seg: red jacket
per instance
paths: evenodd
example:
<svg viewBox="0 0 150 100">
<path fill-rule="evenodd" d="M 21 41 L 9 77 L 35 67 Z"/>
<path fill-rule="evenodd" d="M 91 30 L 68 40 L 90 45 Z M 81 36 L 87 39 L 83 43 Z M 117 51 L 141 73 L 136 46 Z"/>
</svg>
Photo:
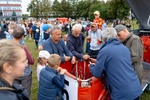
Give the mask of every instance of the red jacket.
<svg viewBox="0 0 150 100">
<path fill-rule="evenodd" d="M 102 24 L 104 23 L 102 19 L 100 18 L 96 18 L 92 21 L 97 24 L 98 28 L 102 30 Z"/>
</svg>

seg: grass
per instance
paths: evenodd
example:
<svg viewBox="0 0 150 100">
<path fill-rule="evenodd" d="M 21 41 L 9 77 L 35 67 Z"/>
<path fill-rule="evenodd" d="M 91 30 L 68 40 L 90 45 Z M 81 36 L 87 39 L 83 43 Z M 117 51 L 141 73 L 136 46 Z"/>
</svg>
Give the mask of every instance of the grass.
<svg viewBox="0 0 150 100">
<path fill-rule="evenodd" d="M 39 51 L 36 49 L 35 44 L 33 40 L 29 40 L 28 37 L 25 41 L 26 45 L 28 48 L 30 52 L 34 58 L 35 62 L 33 66 L 32 64 L 32 81 L 31 96 L 31 100 L 37 100 L 38 86 L 38 81 L 36 75 L 37 60 L 38 54 Z M 150 100 L 150 91 L 146 91 L 142 94 L 141 99 L 142 100 Z"/>
</svg>

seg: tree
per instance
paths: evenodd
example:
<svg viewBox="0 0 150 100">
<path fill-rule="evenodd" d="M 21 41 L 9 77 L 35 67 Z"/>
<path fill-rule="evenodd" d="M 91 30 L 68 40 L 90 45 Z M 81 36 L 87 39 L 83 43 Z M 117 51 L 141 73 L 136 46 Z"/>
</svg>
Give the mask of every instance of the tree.
<svg viewBox="0 0 150 100">
<path fill-rule="evenodd" d="M 98 1 L 100 2 L 95 3 L 90 6 L 89 17 L 90 20 L 93 20 L 94 18 L 94 13 L 95 11 L 99 11 L 100 13 L 100 17 L 104 19 L 107 19 L 108 15 L 107 16 L 107 12 L 109 9 L 109 5 L 103 1 Z"/>
<path fill-rule="evenodd" d="M 61 6 L 60 2 L 59 2 L 56 0 L 53 2 L 52 9 L 54 17 L 55 16 L 59 16 L 61 12 L 60 13 Z"/>
<path fill-rule="evenodd" d="M 63 0 L 60 2 L 59 2 L 56 0 L 55 0 L 53 4 L 52 9 L 54 12 L 56 16 L 67 17 L 69 17 L 73 15 L 74 9 L 75 8 L 73 8 L 71 3 L 65 0 Z"/>
<path fill-rule="evenodd" d="M 52 11 L 51 0 L 41 0 L 43 1 L 39 3 L 40 11 L 39 9 L 39 14 L 40 16 L 44 16 L 45 18 L 49 18 L 47 17 L 51 15 L 50 14 Z"/>
<path fill-rule="evenodd" d="M 14 21 L 18 20 L 16 18 L 16 12 L 14 10 L 12 13 L 12 20 Z"/>
<path fill-rule="evenodd" d="M 90 9 L 91 3 L 92 5 L 91 0 L 87 0 L 85 1 L 81 1 L 77 4 L 76 9 L 77 7 L 76 12 L 77 17 L 88 17 L 88 13 Z"/>
<path fill-rule="evenodd" d="M 26 20 L 27 19 L 29 15 L 27 14 L 22 14 L 23 21 L 24 20 Z"/>
<path fill-rule="evenodd" d="M 109 2 L 110 8 L 108 12 L 108 15 L 112 17 L 113 18 L 121 18 L 119 19 L 127 18 L 125 17 L 129 15 L 129 8 L 125 2 L 125 0 L 112 0 Z"/>
<path fill-rule="evenodd" d="M 39 13 L 41 8 L 39 8 L 39 5 L 40 1 L 38 0 L 31 0 L 31 1 L 27 8 L 27 11 L 30 12 L 30 16 L 35 16 L 33 17 L 39 18 Z"/>
</svg>

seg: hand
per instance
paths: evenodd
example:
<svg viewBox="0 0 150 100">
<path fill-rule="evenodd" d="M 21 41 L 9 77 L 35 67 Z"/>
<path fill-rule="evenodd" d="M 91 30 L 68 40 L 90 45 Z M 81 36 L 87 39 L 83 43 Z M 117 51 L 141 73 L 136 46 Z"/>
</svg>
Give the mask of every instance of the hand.
<svg viewBox="0 0 150 100">
<path fill-rule="evenodd" d="M 43 46 L 41 45 L 39 45 L 38 48 L 39 52 L 41 50 L 43 50 Z"/>
<path fill-rule="evenodd" d="M 98 37 L 98 41 L 101 41 L 100 37 L 99 39 Z"/>
<path fill-rule="evenodd" d="M 60 72 L 62 68 L 60 67 L 59 66 L 56 70 L 59 72 Z"/>
<path fill-rule="evenodd" d="M 72 57 L 66 56 L 65 57 L 65 61 L 69 61 L 71 58 Z"/>
<path fill-rule="evenodd" d="M 89 66 L 87 67 L 90 67 L 90 65 L 95 65 L 95 63 L 91 63 L 87 65 Z"/>
<path fill-rule="evenodd" d="M 90 56 L 86 54 L 85 56 L 84 54 L 82 58 L 85 60 L 89 59 L 90 57 Z"/>
<path fill-rule="evenodd" d="M 64 74 L 66 71 L 66 69 L 61 69 L 60 72 L 60 74 Z"/>
<path fill-rule="evenodd" d="M 73 56 L 71 62 L 73 64 L 75 64 L 76 60 L 75 56 L 74 58 Z"/>
</svg>

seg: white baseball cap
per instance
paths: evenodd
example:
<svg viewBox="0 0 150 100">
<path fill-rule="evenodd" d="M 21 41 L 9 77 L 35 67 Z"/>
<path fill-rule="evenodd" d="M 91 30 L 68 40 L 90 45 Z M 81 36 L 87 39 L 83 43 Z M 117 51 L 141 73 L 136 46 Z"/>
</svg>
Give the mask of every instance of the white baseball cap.
<svg viewBox="0 0 150 100">
<path fill-rule="evenodd" d="M 39 53 L 39 57 L 49 59 L 50 55 L 50 53 L 49 52 L 45 50 L 41 50 Z"/>
</svg>

